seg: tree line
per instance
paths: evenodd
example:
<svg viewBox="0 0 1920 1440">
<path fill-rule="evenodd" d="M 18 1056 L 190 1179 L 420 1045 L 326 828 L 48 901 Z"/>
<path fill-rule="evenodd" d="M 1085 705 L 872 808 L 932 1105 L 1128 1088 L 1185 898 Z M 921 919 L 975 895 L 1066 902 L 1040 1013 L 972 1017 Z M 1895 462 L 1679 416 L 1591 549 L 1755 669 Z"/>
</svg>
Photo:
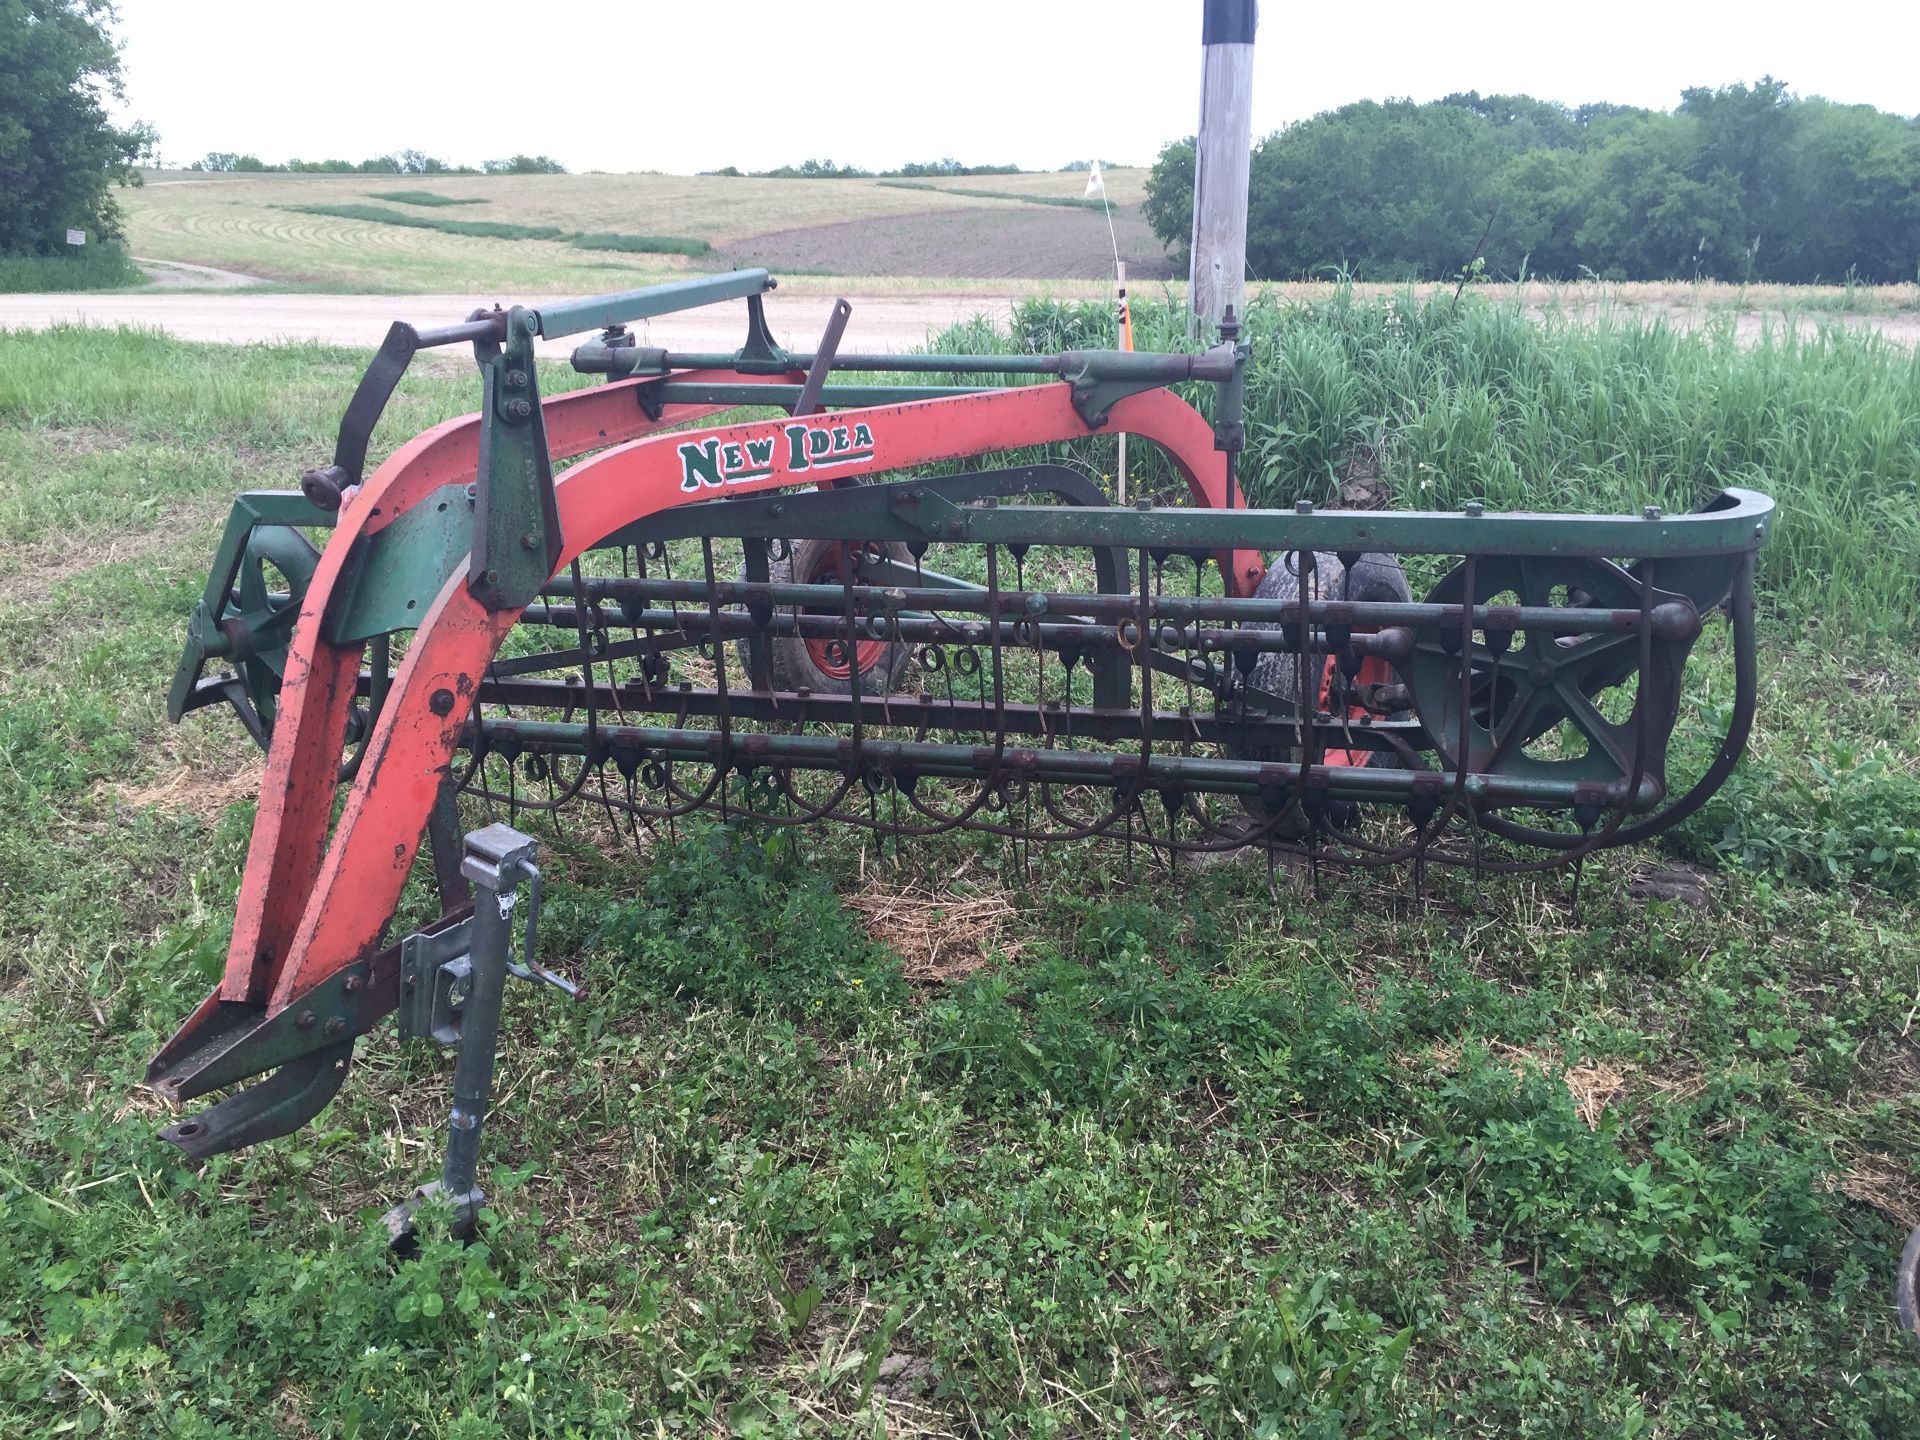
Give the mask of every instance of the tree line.
<svg viewBox="0 0 1920 1440">
<path fill-rule="evenodd" d="M 1022 173 L 1019 166 L 1012 164 L 967 165 L 951 157 L 929 162 L 912 162 L 892 170 L 871 170 L 852 165 L 841 165 L 830 159 L 809 159 L 796 165 L 788 164 L 762 171 L 743 171 L 732 165 L 700 173 L 713 176 L 786 179 L 803 178 L 843 179 L 848 178 L 918 178 L 948 176 L 984 176 Z"/>
<path fill-rule="evenodd" d="M 185 167 L 190 171 L 265 173 L 349 173 L 415 175 L 438 175 L 567 174 L 567 167 L 546 155 L 532 156 L 521 154 L 504 159 L 484 161 L 480 167 L 451 164 L 414 149 L 405 149 L 355 162 L 344 160 L 305 161 L 297 158 L 279 164 L 265 162 L 251 154 L 214 151 Z"/>
<path fill-rule="evenodd" d="M 1522 95 L 1455 94 L 1430 103 L 1362 101 L 1319 115 L 1265 137 L 1252 150 L 1247 266 L 1257 278 L 1291 278 L 1341 272 L 1364 278 L 1448 278 L 1468 274 L 1626 279 L 1705 278 L 1793 283 L 1913 281 L 1920 270 L 1920 119 L 1789 93 L 1785 82 L 1768 77 L 1753 85 L 1688 89 L 1672 113 L 1606 103 L 1571 107 Z M 1148 178 L 1145 214 L 1162 243 L 1184 258 L 1192 226 L 1193 139 L 1164 146 Z"/>
</svg>

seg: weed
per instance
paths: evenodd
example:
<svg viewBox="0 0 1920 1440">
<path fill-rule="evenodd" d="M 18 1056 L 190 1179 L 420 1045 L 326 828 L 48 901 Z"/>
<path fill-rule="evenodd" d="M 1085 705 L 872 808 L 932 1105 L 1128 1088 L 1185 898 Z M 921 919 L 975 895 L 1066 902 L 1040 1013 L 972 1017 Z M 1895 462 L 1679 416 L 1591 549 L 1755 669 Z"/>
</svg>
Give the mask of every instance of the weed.
<svg viewBox="0 0 1920 1440">
<path fill-rule="evenodd" d="M 124 245 L 114 241 L 96 241 L 70 254 L 46 257 L 26 256 L 0 256 L 0 293 L 89 291 L 128 288 L 145 283 L 145 276 L 129 257 Z"/>
</svg>

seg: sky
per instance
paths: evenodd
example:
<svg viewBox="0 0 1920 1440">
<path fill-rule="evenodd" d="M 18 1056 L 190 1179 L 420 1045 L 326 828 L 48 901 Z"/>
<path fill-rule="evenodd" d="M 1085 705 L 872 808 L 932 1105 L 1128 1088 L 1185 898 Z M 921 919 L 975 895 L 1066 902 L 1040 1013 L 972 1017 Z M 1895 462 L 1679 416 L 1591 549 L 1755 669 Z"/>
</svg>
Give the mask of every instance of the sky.
<svg viewBox="0 0 1920 1440">
<path fill-rule="evenodd" d="M 127 96 L 120 115 L 155 124 L 166 164 L 185 164 L 213 149 L 253 153 L 266 160 L 360 158 L 408 147 L 467 165 L 520 152 L 549 154 L 576 171 L 759 169 L 816 157 L 873 169 L 944 157 L 1046 170 L 1095 155 L 1120 163 L 1149 164 L 1163 143 L 1194 131 L 1199 98 L 1201 0 L 704 0 L 540 0 L 315 0 L 119 0 Z M 1255 54 L 1255 136 L 1359 98 L 1432 99 L 1454 91 L 1521 92 L 1574 104 L 1596 99 L 1672 109 L 1684 87 L 1780 77 L 1798 93 L 1920 114 L 1920 4 L 1610 0 L 1605 5 L 1263 2 Z"/>
</svg>

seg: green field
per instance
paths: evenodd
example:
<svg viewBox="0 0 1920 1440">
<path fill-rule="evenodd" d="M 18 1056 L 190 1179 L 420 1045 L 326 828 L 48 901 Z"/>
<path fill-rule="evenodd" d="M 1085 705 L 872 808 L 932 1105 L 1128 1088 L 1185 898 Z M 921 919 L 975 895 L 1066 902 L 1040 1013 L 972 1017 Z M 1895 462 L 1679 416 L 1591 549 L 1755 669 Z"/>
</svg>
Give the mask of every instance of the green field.
<svg viewBox="0 0 1920 1440">
<path fill-rule="evenodd" d="M 1762 574 L 1765 700 L 1749 758 L 1725 793 L 1658 852 L 1588 862 L 1576 917 L 1563 879 L 1523 880 L 1328 876 L 1317 900 L 1257 863 L 1156 870 L 1116 849 L 1064 849 L 1024 866 L 986 836 L 882 853 L 853 835 L 697 827 L 639 857 L 604 855 L 584 823 L 539 829 L 552 895 L 543 958 L 592 986 L 577 1008 L 517 990 L 487 1156 L 497 1203 L 485 1244 L 394 1264 L 367 1222 L 435 1168 L 452 1058 L 372 1038 L 339 1100 L 309 1131 L 189 1173 L 153 1135 L 164 1109 L 132 1082 L 222 962 L 259 768 L 241 733 L 212 714 L 167 727 L 163 691 L 229 499 L 322 458 L 365 356 L 304 346 L 195 347 L 150 334 L 63 329 L 0 341 L 0 1046 L 0 1433 L 203 1436 L 765 1435 L 1904 1436 L 1920 1431 L 1920 1365 L 1892 1319 L 1890 1271 L 1920 1207 L 1920 979 L 1920 599 L 1920 359 L 1870 333 L 1742 334 L 1732 316 L 1689 334 L 1613 314 L 1543 322 L 1522 304 L 1367 296 L 1342 288 L 1307 304 L 1257 307 L 1248 490 L 1269 504 L 1377 485 L 1399 506 L 1684 507 L 1725 483 L 1761 487 L 1783 504 Z M 986 916 L 958 963 L 928 968 L 897 919 L 907 891 Z M 469 378 L 437 367 L 409 376 L 375 448 L 476 403 Z M 1075 344 L 1105 322 L 1100 308 L 1029 304 L 1008 336 L 950 335 L 939 347 Z M 1708 645 L 1687 696 L 1688 734 L 1705 733 L 1729 693 L 1729 657 Z M 1698 867 L 1698 904 L 1642 899 L 1635 877 L 1650 865 Z M 679 218 L 624 214 L 604 228 L 700 234 Z M 1141 345 L 1175 341 L 1178 316 L 1144 306 Z M 436 237 L 415 276 L 448 277 L 458 237 Z"/>
<path fill-rule="evenodd" d="M 856 228 L 840 240 L 833 275 L 866 276 L 873 270 L 862 250 L 859 222 L 934 222 L 961 212 L 991 212 L 1019 220 L 1085 219 L 1050 202 L 1082 197 L 1086 176 L 1066 173 L 939 179 L 900 184 L 875 180 L 783 180 L 666 174 L 420 177 L 417 189 L 446 204 L 413 205 L 415 226 L 382 223 L 359 216 L 315 214 L 314 209 L 394 209 L 395 177 L 376 175 L 205 174 L 150 171 L 143 186 L 122 193 L 131 249 L 142 257 L 216 266 L 303 288 L 370 293 L 592 293 L 672 277 L 698 261 L 683 256 L 591 254 L 560 240 L 498 238 L 417 228 L 429 222 L 559 228 L 569 232 L 684 237 L 724 251 L 773 234 L 852 222 Z M 1110 171 L 1109 192 L 1117 207 L 1137 217 L 1145 171 Z M 979 275 L 1002 275 L 1002 256 L 983 255 Z M 1108 239 L 1096 216 L 1087 233 L 1103 253 Z M 996 197 L 953 193 L 987 189 Z"/>
</svg>

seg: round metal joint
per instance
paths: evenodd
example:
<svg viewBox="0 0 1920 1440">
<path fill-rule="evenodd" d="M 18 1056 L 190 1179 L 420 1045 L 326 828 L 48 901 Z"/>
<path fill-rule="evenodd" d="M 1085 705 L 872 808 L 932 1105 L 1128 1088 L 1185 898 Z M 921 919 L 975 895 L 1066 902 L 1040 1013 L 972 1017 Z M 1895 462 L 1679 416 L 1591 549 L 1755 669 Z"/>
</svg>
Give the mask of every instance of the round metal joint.
<svg viewBox="0 0 1920 1440">
<path fill-rule="evenodd" d="M 1702 628 L 1699 614 L 1691 604 L 1675 601 L 1659 604 L 1653 608 L 1650 616 L 1652 633 L 1661 640 L 1672 642 L 1687 642 L 1697 638 Z"/>
<path fill-rule="evenodd" d="M 335 464 L 321 468 L 302 471 L 299 477 L 300 488 L 304 496 L 319 509 L 330 512 L 339 510 L 343 492 L 349 482 L 349 478 L 341 466 Z"/>
</svg>

